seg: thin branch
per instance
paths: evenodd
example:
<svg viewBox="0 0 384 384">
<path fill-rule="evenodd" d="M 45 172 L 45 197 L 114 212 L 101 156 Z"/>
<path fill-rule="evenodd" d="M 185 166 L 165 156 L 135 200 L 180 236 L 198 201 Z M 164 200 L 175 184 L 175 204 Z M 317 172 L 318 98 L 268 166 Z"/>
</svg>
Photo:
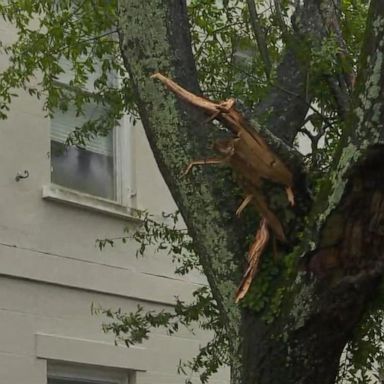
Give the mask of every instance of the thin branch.
<svg viewBox="0 0 384 384">
<path fill-rule="evenodd" d="M 335 98 L 337 106 L 338 113 L 341 119 L 345 118 L 349 110 L 350 98 L 348 90 L 346 86 L 344 77 L 339 75 L 337 80 L 334 76 L 330 76 L 327 78 L 327 82 Z"/>
<path fill-rule="evenodd" d="M 339 109 L 339 113 L 343 119 L 349 109 L 350 97 L 354 86 L 356 75 L 353 69 L 352 64 L 348 65 L 348 62 L 351 62 L 350 54 L 347 47 L 340 24 L 338 13 L 338 5 L 335 0 L 323 4 L 319 4 L 318 8 L 325 27 L 327 29 L 328 35 L 333 35 L 336 39 L 338 45 L 338 49 L 336 53 L 337 58 L 342 71 L 342 76 L 335 77 L 333 81 L 329 81 L 329 84 L 335 96 Z"/>
<path fill-rule="evenodd" d="M 325 116 L 309 102 L 305 100 L 301 100 L 308 106 L 308 108 L 318 115 L 327 123 L 329 127 L 333 127 L 333 122 L 326 116 Z M 272 86 L 292 96 L 303 99 L 301 97 L 301 96 L 282 87 L 276 84 L 273 84 Z"/>
<path fill-rule="evenodd" d="M 251 25 L 262 59 L 264 63 L 264 69 L 267 77 L 269 80 L 272 67 L 271 62 L 265 38 L 265 35 L 260 25 L 260 21 L 257 12 L 254 0 L 247 0 L 247 3 L 250 16 L 250 21 Z"/>
<path fill-rule="evenodd" d="M 203 40 L 200 44 L 198 50 L 197 48 L 196 52 L 194 56 L 196 61 L 200 56 L 202 52 L 203 48 L 209 37 L 213 37 L 219 32 L 223 30 L 228 29 L 235 26 L 239 25 L 239 26 L 243 24 L 242 22 L 235 22 L 237 23 L 227 24 L 214 30 L 208 34 L 206 34 Z"/>
<path fill-rule="evenodd" d="M 288 29 L 286 24 L 284 20 L 283 13 L 282 15 L 280 0 L 274 0 L 274 9 L 277 20 L 280 28 L 282 32 L 283 37 L 286 36 L 288 36 Z"/>
<path fill-rule="evenodd" d="M 115 30 L 111 30 L 96 36 L 93 36 L 86 39 L 80 40 L 81 43 L 92 41 L 95 41 L 102 38 L 113 34 L 117 34 L 118 32 L 118 30 L 116 28 Z M 117 40 L 113 42 L 117 42 L 115 43 L 119 42 Z"/>
</svg>

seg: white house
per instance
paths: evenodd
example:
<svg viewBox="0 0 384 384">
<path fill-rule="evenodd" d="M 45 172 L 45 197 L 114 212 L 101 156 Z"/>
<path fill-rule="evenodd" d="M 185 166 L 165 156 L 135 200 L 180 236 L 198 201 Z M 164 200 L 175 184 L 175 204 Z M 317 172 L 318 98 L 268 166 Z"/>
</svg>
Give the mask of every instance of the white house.
<svg viewBox="0 0 384 384">
<path fill-rule="evenodd" d="M 137 244 L 133 242 L 100 251 L 95 244 L 96 239 L 121 235 L 125 226 L 136 226 L 138 221 L 132 216 L 131 208 L 144 209 L 155 214 L 175 211 L 175 205 L 160 175 L 141 126 L 132 126 L 126 118 L 110 138 L 97 140 L 86 151 L 75 148 L 61 152 L 63 136 L 73 123 L 71 112 L 48 119 L 42 109 L 42 102 L 21 91 L 12 104 L 8 119 L 0 123 L 0 384 L 124 384 L 162 384 L 183 383 L 185 378 L 177 374 L 178 361 L 194 355 L 205 336 L 192 334 L 184 329 L 172 337 L 160 330 L 155 330 L 147 342 L 130 348 L 115 346 L 113 337 L 101 331 L 102 318 L 91 314 L 92 303 L 108 308 L 121 308 L 126 311 L 135 310 L 139 303 L 147 309 L 171 308 L 176 295 L 186 299 L 203 280 L 200 275 L 183 278 L 174 275 L 171 261 L 164 255 L 148 253 L 144 258 L 136 258 Z M 16 31 L 2 23 L 0 29 L 2 42 L 11 41 Z M 211 382 L 225 382 L 227 376 L 223 372 Z M 4 56 L 0 61 L 0 68 L 7 62 Z"/>
</svg>

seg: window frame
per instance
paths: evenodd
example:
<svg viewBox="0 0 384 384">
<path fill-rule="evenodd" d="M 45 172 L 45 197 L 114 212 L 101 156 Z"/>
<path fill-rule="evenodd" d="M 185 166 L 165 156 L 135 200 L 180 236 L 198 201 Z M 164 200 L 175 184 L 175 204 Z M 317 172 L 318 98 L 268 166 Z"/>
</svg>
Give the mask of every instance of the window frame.
<svg viewBox="0 0 384 384">
<path fill-rule="evenodd" d="M 113 160 L 114 164 L 113 171 L 113 175 L 115 191 L 115 199 L 106 199 L 97 195 L 90 195 L 79 190 L 50 182 L 52 186 L 57 189 L 68 190 L 72 191 L 80 196 L 85 196 L 92 197 L 96 200 L 108 201 L 126 208 L 136 208 L 136 189 L 135 166 L 133 152 L 134 147 L 133 142 L 133 132 L 134 126 L 129 115 L 124 114 L 118 123 L 113 129 L 112 135 L 113 147 Z M 54 83 L 61 87 L 69 89 L 74 89 L 64 81 L 56 80 Z M 121 84 L 121 78 L 117 73 L 115 76 L 116 86 L 119 88 Z M 93 94 L 93 91 L 85 87 L 81 92 Z M 51 137 L 52 118 L 50 118 L 50 143 Z"/>
<path fill-rule="evenodd" d="M 66 380 L 75 384 L 80 381 L 91 384 L 129 384 L 129 378 L 130 374 L 127 370 L 109 368 L 105 367 L 76 364 L 71 364 L 48 362 L 47 367 L 47 384 L 49 379 L 58 380 Z"/>
<path fill-rule="evenodd" d="M 135 207 L 134 200 L 136 195 L 135 165 L 133 152 L 134 148 L 133 141 L 133 130 L 134 128 L 131 119 L 128 115 L 124 114 L 120 120 L 118 125 L 114 127 L 113 132 L 114 176 L 115 180 L 116 196 L 115 202 L 125 207 Z"/>
</svg>

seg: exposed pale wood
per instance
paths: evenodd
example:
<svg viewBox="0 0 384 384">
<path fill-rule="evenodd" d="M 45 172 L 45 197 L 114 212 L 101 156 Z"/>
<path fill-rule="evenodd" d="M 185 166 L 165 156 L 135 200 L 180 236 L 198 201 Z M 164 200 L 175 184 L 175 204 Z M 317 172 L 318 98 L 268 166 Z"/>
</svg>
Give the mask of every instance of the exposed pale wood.
<svg viewBox="0 0 384 384">
<path fill-rule="evenodd" d="M 242 298 L 243 299 L 248 291 L 255 275 L 257 271 L 261 256 L 268 242 L 269 238 L 269 233 L 267 225 L 267 221 L 263 218 L 261 221 L 260 226 L 256 234 L 255 240 L 250 249 L 248 254 L 248 258 L 249 264 L 247 269 L 236 293 L 235 300 L 237 304 Z"/>
<path fill-rule="evenodd" d="M 240 216 L 242 212 L 245 208 L 251 202 L 253 198 L 253 194 L 248 194 L 244 199 L 236 211 L 236 216 Z"/>
<path fill-rule="evenodd" d="M 240 214 L 251 201 L 262 216 L 261 226 L 249 251 L 248 256 L 249 265 L 236 294 L 236 303 L 245 296 L 256 273 L 261 255 L 269 238 L 268 226 L 272 231 L 277 239 L 282 242 L 286 240 L 283 228 L 278 218 L 269 208 L 260 188 L 262 181 L 266 179 L 284 186 L 289 204 L 294 205 L 293 182 L 293 176 L 285 165 L 269 147 L 261 136 L 250 125 L 244 116 L 235 107 L 235 99 L 230 99 L 219 102 L 215 102 L 201 96 L 196 95 L 186 90 L 168 78 L 157 72 L 151 77 L 159 80 L 170 90 L 183 100 L 201 109 L 209 115 L 209 120 L 217 119 L 227 128 L 231 131 L 234 137 L 214 141 L 213 149 L 224 157 L 196 160 L 191 162 L 183 174 L 187 174 L 194 165 L 219 164 L 225 163 L 232 168 L 239 184 L 247 195 L 237 210 L 236 215 Z"/>
<path fill-rule="evenodd" d="M 263 138 L 254 130 L 243 116 L 235 107 L 235 99 L 230 99 L 219 102 L 215 102 L 203 97 L 195 95 L 181 87 L 170 79 L 159 73 L 150 76 L 159 80 L 170 90 L 183 100 L 205 111 L 209 116 L 222 122 L 239 140 L 234 141 L 233 145 L 237 151 L 242 153 L 248 164 L 258 170 L 259 174 L 259 178 L 267 179 L 291 188 L 293 187 L 293 175 L 283 162 L 279 158 L 268 146 Z"/>
<path fill-rule="evenodd" d="M 199 165 L 217 165 L 225 163 L 227 160 L 227 158 L 223 157 L 225 158 L 210 158 L 199 160 L 191 161 L 186 168 L 184 172 L 183 170 L 182 176 L 186 176 L 192 169 L 194 166 Z"/>
</svg>

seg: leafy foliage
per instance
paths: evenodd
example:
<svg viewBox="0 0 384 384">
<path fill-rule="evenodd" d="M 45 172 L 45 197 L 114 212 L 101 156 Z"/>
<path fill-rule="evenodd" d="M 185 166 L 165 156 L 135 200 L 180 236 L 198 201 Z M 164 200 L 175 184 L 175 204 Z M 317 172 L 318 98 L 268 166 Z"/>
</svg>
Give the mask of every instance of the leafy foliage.
<svg viewBox="0 0 384 384">
<path fill-rule="evenodd" d="M 372 384 L 382 382 L 384 375 L 384 349 L 383 345 L 384 335 L 384 331 L 383 310 L 376 307 L 371 309 L 357 331 L 353 340 L 345 347 L 344 355 L 341 360 L 341 364 L 339 372 L 338 383 L 343 384 Z"/>
<path fill-rule="evenodd" d="M 148 338 L 152 328 L 165 328 L 170 336 L 178 331 L 181 325 L 193 331 L 195 327 L 213 332 L 214 336 L 206 345 L 201 347 L 197 356 L 190 361 L 179 363 L 178 372 L 189 376 L 186 382 L 191 382 L 192 374 L 199 373 L 200 382 L 206 383 L 210 376 L 217 371 L 220 366 L 229 363 L 228 350 L 229 341 L 226 331 L 225 323 L 222 318 L 216 302 L 213 298 L 208 287 L 203 285 L 193 292 L 194 301 L 187 303 L 177 298 L 174 308 L 170 311 L 144 311 L 144 307 L 138 306 L 136 312 L 125 313 L 120 309 L 115 310 L 98 307 L 93 309 L 93 313 L 105 315 L 109 321 L 103 324 L 103 330 L 114 334 L 116 338 L 116 343 L 121 342 L 128 346 L 142 342 Z M 110 239 L 98 239 L 97 244 L 101 250 L 108 245 L 113 247 L 117 240 L 124 243 L 129 239 L 134 239 L 138 244 L 137 256 L 144 256 L 148 247 L 156 252 L 166 252 L 176 264 L 175 274 L 184 275 L 194 269 L 200 270 L 197 257 L 193 250 L 193 244 L 185 229 L 180 229 L 179 213 L 163 214 L 161 220 L 157 220 L 147 212 L 143 212 L 140 216 L 143 225 L 133 231 L 127 227 L 127 236 Z"/>
<path fill-rule="evenodd" d="M 199 71 L 200 82 L 203 86 L 204 93 L 216 99 L 223 99 L 234 96 L 242 100 L 246 105 L 251 106 L 260 100 L 269 86 L 269 81 L 264 74 L 264 64 L 256 48 L 250 27 L 248 10 L 243 1 L 235 0 L 226 1 L 221 4 L 213 0 L 192 0 L 189 9 L 193 47 Z M 260 15 L 260 21 L 266 33 L 267 43 L 270 55 L 273 59 L 276 66 L 281 56 L 281 31 L 271 17 L 269 2 L 259 1 L 259 7 L 264 10 Z M 285 6 L 285 15 L 288 10 Z"/>
<path fill-rule="evenodd" d="M 185 275 L 193 269 L 201 271 L 197 256 L 194 252 L 192 241 L 185 228 L 180 228 L 180 216 L 178 211 L 174 213 L 167 214 L 163 213 L 161 218 L 156 218 L 147 211 L 139 211 L 138 216 L 142 222 L 142 226 L 135 230 L 128 226 L 125 228 L 126 236 L 103 239 L 97 239 L 96 243 L 101 251 L 106 245 L 113 246 L 117 240 L 125 243 L 131 239 L 135 240 L 139 245 L 135 256 L 144 256 L 148 247 L 151 247 L 150 251 L 155 252 L 163 252 L 169 255 L 176 266 L 175 273 L 181 275 Z"/>
<path fill-rule="evenodd" d="M 129 90 L 130 84 L 120 56 L 117 38 L 117 9 L 115 1 L 75 1 L 67 0 L 55 2 L 49 1 L 9 1 L 0 3 L 0 13 L 10 28 L 16 27 L 18 35 L 16 42 L 1 43 L 1 52 L 9 57 L 9 65 L 0 75 L 0 117 L 5 119 L 12 98 L 17 96 L 16 89 L 23 89 L 36 96 L 44 99 L 44 108 L 50 116 L 57 109 L 67 111 L 70 103 L 76 108 L 77 115 L 84 114 L 83 107 L 91 101 L 105 107 L 106 114 L 98 120 L 88 122 L 82 127 L 77 127 L 68 138 L 68 144 L 81 144 L 97 135 L 106 135 L 117 123 L 123 112 L 133 109 Z M 65 63 L 70 63 L 71 79 L 67 87 L 59 83 L 59 78 L 67 69 Z M 92 85 L 92 92 L 86 91 L 86 84 L 93 73 L 98 74 Z M 120 84 L 111 84 L 110 78 L 112 73 L 118 74 L 121 79 Z"/>
<path fill-rule="evenodd" d="M 341 0 L 337 10 L 348 56 L 344 54 L 337 36 L 330 31 L 318 46 L 307 39 L 300 41 L 295 38 L 290 17 L 294 0 L 257 0 L 258 21 L 263 32 L 273 70 L 269 79 L 265 73 L 265 64 L 255 41 L 246 2 L 238 0 L 191 0 L 189 6 L 192 42 L 200 81 L 205 95 L 215 99 L 238 98 L 249 108 L 254 107 L 271 88 L 276 75 L 276 69 L 282 57 L 284 44 L 295 44 L 302 63 L 309 66 L 307 85 L 312 92 L 305 100 L 310 105 L 310 112 L 301 132 L 309 138 L 313 147 L 307 157 L 307 163 L 312 172 L 314 182 L 318 185 L 328 170 L 343 128 L 336 99 L 329 86 L 328 78 L 357 70 L 369 0 Z M 0 13 L 7 26 L 17 29 L 17 40 L 0 43 L 0 53 L 7 55 L 9 64 L 0 74 L 0 118 L 6 118 L 11 101 L 21 89 L 43 100 L 47 116 L 58 110 L 66 111 L 73 104 L 78 114 L 83 114 L 86 103 L 94 102 L 104 107 L 107 113 L 101 118 L 76 128 L 67 139 L 68 144 L 84 144 L 92 137 L 107 134 L 125 112 L 136 114 L 130 79 L 123 65 L 117 41 L 117 0 L 59 0 L 9 0 L 0 2 Z M 118 341 L 129 346 L 147 339 L 152 328 L 164 327 L 171 334 L 179 330 L 179 324 L 191 328 L 197 326 L 213 331 L 214 337 L 191 362 L 180 365 L 179 372 L 200 371 L 200 380 L 204 383 L 219 366 L 228 362 L 228 337 L 216 303 L 205 286 L 194 292 L 194 301 L 187 304 L 177 299 L 173 311 L 150 312 L 139 306 L 136 312 L 126 314 L 120 309 L 115 310 L 98 308 L 94 312 L 105 315 L 110 321 L 104 324 L 104 330 L 113 333 Z M 148 248 L 168 254 L 176 264 L 176 273 L 183 275 L 194 269 L 199 270 L 199 261 L 193 250 L 193 244 L 186 231 L 179 228 L 177 215 L 167 215 L 159 221 L 146 212 L 141 215 L 143 226 L 119 238 L 98 240 L 99 249 L 132 239 L 138 241 L 138 255 L 143 256 Z M 381 343 L 384 337 L 381 311 L 373 311 L 361 326 L 361 333 L 347 348 L 340 375 L 340 383 L 343 379 L 353 383 L 368 383 L 367 370 L 375 371 L 384 358 Z M 263 263 L 261 278 L 257 280 L 243 305 L 255 312 L 263 312 L 265 322 L 273 322 L 283 298 L 280 287 L 275 288 L 272 295 L 267 295 L 276 276 L 288 272 L 289 266 L 269 261 Z M 69 63 L 72 77 L 67 87 L 60 83 L 60 77 L 66 69 L 65 63 Z M 91 91 L 87 90 L 87 84 L 96 72 Z M 112 73 L 119 75 L 119 82 L 110 82 Z"/>
</svg>

